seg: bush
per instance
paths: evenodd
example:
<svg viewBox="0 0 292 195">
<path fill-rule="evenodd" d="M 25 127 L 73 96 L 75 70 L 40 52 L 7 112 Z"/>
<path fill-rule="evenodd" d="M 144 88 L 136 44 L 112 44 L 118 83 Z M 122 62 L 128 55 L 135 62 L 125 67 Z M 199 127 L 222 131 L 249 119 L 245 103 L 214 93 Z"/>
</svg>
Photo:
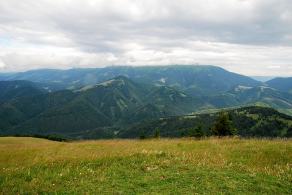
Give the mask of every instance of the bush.
<svg viewBox="0 0 292 195">
<path fill-rule="evenodd" d="M 190 132 L 189 136 L 192 137 L 203 137 L 205 135 L 202 129 L 202 125 L 200 123 L 199 125 L 195 127 L 190 129 L 189 134 Z"/>
<path fill-rule="evenodd" d="M 154 137 L 156 138 L 160 138 L 160 129 L 156 128 L 155 130 Z"/>
<path fill-rule="evenodd" d="M 146 139 L 146 136 L 144 131 L 142 132 L 141 133 L 139 137 L 141 139 Z"/>
<path fill-rule="evenodd" d="M 12 136 L 19 137 L 32 137 L 37 138 L 48 139 L 48 140 L 61 142 L 70 141 L 70 140 L 59 135 L 54 134 L 50 135 L 33 134 L 32 135 L 26 134 L 15 134 Z"/>
</svg>

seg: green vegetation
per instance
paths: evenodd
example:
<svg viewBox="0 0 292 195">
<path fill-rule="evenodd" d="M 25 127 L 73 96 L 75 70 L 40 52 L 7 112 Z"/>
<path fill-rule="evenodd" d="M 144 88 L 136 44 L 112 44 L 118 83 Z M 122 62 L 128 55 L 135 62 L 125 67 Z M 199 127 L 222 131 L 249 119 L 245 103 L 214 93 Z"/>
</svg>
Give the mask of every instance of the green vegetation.
<svg viewBox="0 0 292 195">
<path fill-rule="evenodd" d="M 212 131 L 214 135 L 221 136 L 225 136 L 236 135 L 236 133 L 237 133 L 230 116 L 228 112 L 220 112 L 219 115 L 216 120 L 212 128 Z"/>
<path fill-rule="evenodd" d="M 267 84 L 272 87 L 276 89 L 281 91 L 285 91 L 291 93 L 292 91 L 292 77 L 287 77 L 289 78 L 275 78 L 269 81 L 267 81 Z"/>
<path fill-rule="evenodd" d="M 271 108 L 252 106 L 250 107 L 246 107 L 227 110 L 226 108 L 222 115 L 221 112 L 215 112 L 182 116 L 163 118 L 156 120 L 146 121 L 129 127 L 120 131 L 118 135 L 125 138 L 129 137 L 134 138 L 139 136 L 142 131 L 145 137 L 150 137 L 153 135 L 156 128 L 160 129 L 160 135 L 163 137 L 185 137 L 189 136 L 194 137 L 206 136 L 217 135 L 231 135 L 236 134 L 243 137 L 291 137 L 292 133 L 292 117 L 279 112 Z M 223 131 L 223 133 L 219 133 L 218 130 Z M 217 131 L 213 132 L 217 129 Z"/>
<path fill-rule="evenodd" d="M 197 137 L 197 138 L 205 136 L 205 133 L 202 128 L 203 128 L 201 123 L 199 122 L 197 126 L 190 128 L 189 132 L 189 136 L 192 137 Z M 183 138 L 185 136 L 183 132 L 182 134 Z"/>
<path fill-rule="evenodd" d="M 265 86 L 249 87 L 241 86 L 237 86 L 229 91 L 218 95 L 212 96 L 207 96 L 208 100 L 214 107 L 221 108 L 246 105 L 255 105 L 269 107 L 279 110 L 287 114 L 291 114 L 289 110 L 292 108 L 292 95 L 287 92 L 281 91 L 276 90 L 276 89 Z"/>
<path fill-rule="evenodd" d="M 156 119 L 163 116 L 184 114 L 193 110 L 199 102 L 194 102 L 192 98 L 179 91 L 166 86 L 154 87 L 149 88 L 134 82 L 125 77 L 121 76 L 105 82 L 83 88 L 74 92 L 67 90 L 9 101 L 4 104 L 0 105 L 0 116 L 3 120 L 0 121 L 0 134 L 8 135 L 17 134 L 51 134 L 72 135 L 84 132 L 84 131 L 100 129 L 104 127 L 118 126 L 121 127 L 147 119 Z M 106 137 L 107 133 L 101 130 L 99 137 Z"/>
<path fill-rule="evenodd" d="M 53 141 L 64 142 L 66 142 L 73 141 L 66 138 L 62 137 L 61 136 L 52 134 L 53 135 L 39 135 L 35 134 L 33 135 L 22 135 L 16 134 L 12 136 L 17 137 L 28 137 L 37 138 L 41 138 Z"/>
<path fill-rule="evenodd" d="M 205 111 L 252 106 L 270 107 L 287 114 L 291 116 L 292 104 L 292 96 L 289 92 L 290 90 L 289 79 L 280 79 L 276 86 L 281 86 L 281 82 L 286 83 L 284 91 L 272 88 L 268 84 L 256 81 L 248 77 L 229 72 L 221 68 L 212 66 L 149 66 L 145 67 L 111 67 L 91 69 L 51 70 L 40 70 L 0 75 L 0 79 L 8 80 L 25 79 L 14 81 L 0 81 L 0 136 L 15 135 L 56 135 L 72 139 L 85 139 L 129 137 L 155 137 L 155 129 L 159 128 L 161 137 L 184 137 L 189 136 L 194 137 L 209 136 L 213 134 L 212 129 L 217 113 L 203 112 Z M 234 113 L 230 115 L 239 135 L 244 136 L 287 137 L 291 134 L 291 118 L 280 114 L 271 109 L 260 108 L 255 109 L 257 113 L 250 114 L 246 112 Z M 162 127 L 157 121 L 166 118 L 173 118 L 178 124 L 168 125 L 172 122 L 167 121 L 166 125 Z M 203 124 L 198 130 L 199 120 L 185 120 L 185 115 L 202 119 Z M 265 117 L 260 112 L 270 112 L 269 116 Z M 198 112 L 208 113 L 204 115 L 190 114 Z"/>
<path fill-rule="evenodd" d="M 155 138 L 160 138 L 160 130 L 159 129 L 155 129 L 154 139 Z"/>
<path fill-rule="evenodd" d="M 44 93 L 46 91 L 38 87 L 35 83 L 28 81 L 23 81 L 16 80 L 12 81 L 0 81 L 0 104 L 9 100 L 13 100 L 13 99 L 25 97 L 37 95 Z"/>
<path fill-rule="evenodd" d="M 19 138 L 8 137 L 0 139 L 0 194 L 40 194 L 44 193 L 71 194 L 155 194 L 159 193 L 168 194 L 221 194 L 292 194 L 292 140 L 262 140 L 252 139 L 248 140 L 235 138 L 212 138 L 200 140 L 191 139 L 120 140 L 69 142 L 56 142 L 34 138 Z"/>
</svg>

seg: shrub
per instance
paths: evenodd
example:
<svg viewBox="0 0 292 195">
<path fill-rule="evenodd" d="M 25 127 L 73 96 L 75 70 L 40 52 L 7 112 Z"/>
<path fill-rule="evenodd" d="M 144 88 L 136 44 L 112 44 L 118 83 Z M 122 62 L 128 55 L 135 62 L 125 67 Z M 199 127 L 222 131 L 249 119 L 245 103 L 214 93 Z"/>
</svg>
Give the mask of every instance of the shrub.
<svg viewBox="0 0 292 195">
<path fill-rule="evenodd" d="M 189 136 L 192 137 L 203 137 L 205 135 L 202 129 L 202 125 L 200 123 L 199 125 L 193 128 L 191 128 L 189 134 L 190 132 Z"/>
<path fill-rule="evenodd" d="M 160 129 L 156 128 L 155 130 L 154 137 L 156 138 L 160 138 Z"/>
</svg>

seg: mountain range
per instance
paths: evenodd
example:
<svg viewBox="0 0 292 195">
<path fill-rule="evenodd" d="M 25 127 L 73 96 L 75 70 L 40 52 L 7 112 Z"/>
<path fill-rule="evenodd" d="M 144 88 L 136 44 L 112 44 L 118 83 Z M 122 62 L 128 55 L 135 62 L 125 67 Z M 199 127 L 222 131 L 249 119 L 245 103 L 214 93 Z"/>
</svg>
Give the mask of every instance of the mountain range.
<svg viewBox="0 0 292 195">
<path fill-rule="evenodd" d="M 124 66 L 88 69 L 54 70 L 46 69 L 15 73 L 0 74 L 0 134 L 4 135 L 21 134 L 58 134 L 73 137 L 90 138 L 89 134 L 96 138 L 120 136 L 133 137 L 128 133 L 123 130 L 133 131 L 130 127 L 148 124 L 147 122 L 169 117 L 178 117 L 219 108 L 230 108 L 246 106 L 254 106 L 270 107 L 287 114 L 292 114 L 292 93 L 291 78 L 276 78 L 262 83 L 249 77 L 230 72 L 216 66 L 177 66 L 154 66 L 136 67 Z M 289 122 L 290 118 L 283 114 L 272 112 L 280 118 L 284 118 Z M 290 125 L 281 130 L 282 134 L 276 136 L 285 136 Z M 257 109 L 260 113 L 266 110 L 262 109 Z M 277 134 L 266 134 L 274 136 Z M 132 134 L 137 136 L 137 132 Z"/>
<path fill-rule="evenodd" d="M 260 84 L 260 82 L 245 76 L 229 72 L 221 68 L 213 66 L 184 66 L 175 65 L 171 66 L 148 66 L 142 67 L 120 66 L 107 67 L 103 68 L 83 69 L 57 70 L 50 69 L 36 70 L 11 74 L 4 74 L 0 75 L 0 80 L 26 80 L 38 83 L 43 86 L 43 87 L 53 91 L 63 89 L 77 89 L 84 86 L 91 85 L 111 79 L 118 76 L 125 76 L 137 82 L 158 85 L 164 85 L 187 91 L 193 94 L 211 94 L 223 92 L 237 85 L 256 86 Z"/>
</svg>

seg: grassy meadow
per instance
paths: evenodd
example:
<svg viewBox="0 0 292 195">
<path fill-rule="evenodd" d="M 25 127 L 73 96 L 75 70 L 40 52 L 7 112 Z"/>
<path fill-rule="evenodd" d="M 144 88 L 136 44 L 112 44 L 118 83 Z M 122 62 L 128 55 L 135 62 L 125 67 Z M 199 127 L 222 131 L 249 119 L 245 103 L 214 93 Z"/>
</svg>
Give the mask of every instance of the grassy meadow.
<svg viewBox="0 0 292 195">
<path fill-rule="evenodd" d="M 70 194 L 185 194 L 292 194 L 292 141 L 277 139 L 271 140 L 228 138 L 210 138 L 201 140 L 185 139 L 120 140 L 78 141 L 74 142 L 56 142 L 43 139 L 29 138 L 1 137 L 0 142 L 0 194 L 38 194 L 45 193 Z"/>
</svg>

